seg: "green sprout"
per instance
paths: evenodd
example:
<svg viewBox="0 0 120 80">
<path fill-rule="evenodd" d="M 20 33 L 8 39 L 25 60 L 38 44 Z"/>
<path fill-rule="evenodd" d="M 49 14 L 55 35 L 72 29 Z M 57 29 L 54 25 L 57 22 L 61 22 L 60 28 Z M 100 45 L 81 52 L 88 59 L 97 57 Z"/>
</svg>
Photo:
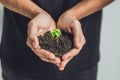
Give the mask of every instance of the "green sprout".
<svg viewBox="0 0 120 80">
<path fill-rule="evenodd" d="M 51 32 L 53 38 L 54 38 L 58 39 L 62 34 L 60 29 L 56 29 Z"/>
</svg>

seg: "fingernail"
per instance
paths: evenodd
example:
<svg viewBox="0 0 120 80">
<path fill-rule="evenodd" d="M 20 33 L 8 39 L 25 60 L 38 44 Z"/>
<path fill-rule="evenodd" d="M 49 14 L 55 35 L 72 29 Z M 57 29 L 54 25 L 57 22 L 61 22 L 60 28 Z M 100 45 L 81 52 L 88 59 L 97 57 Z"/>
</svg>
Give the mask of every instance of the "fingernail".
<svg viewBox="0 0 120 80">
<path fill-rule="evenodd" d="M 78 41 L 77 46 L 77 48 L 80 48 L 80 41 Z"/>
<path fill-rule="evenodd" d="M 61 69 L 61 71 L 65 69 L 63 68 L 59 68 L 60 71 Z"/>
</svg>

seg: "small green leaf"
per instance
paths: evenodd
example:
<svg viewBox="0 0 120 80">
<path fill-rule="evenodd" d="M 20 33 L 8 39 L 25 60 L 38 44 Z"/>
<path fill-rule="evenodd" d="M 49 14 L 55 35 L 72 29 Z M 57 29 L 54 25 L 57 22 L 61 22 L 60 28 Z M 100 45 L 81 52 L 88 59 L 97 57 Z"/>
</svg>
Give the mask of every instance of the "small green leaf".
<svg viewBox="0 0 120 80">
<path fill-rule="evenodd" d="M 54 35 L 58 38 L 61 36 L 59 35 L 61 34 L 57 33 Z"/>
<path fill-rule="evenodd" d="M 53 38 L 55 37 L 56 32 L 54 31 L 51 33 Z"/>
<path fill-rule="evenodd" d="M 51 32 L 53 38 L 54 38 L 58 39 L 62 34 L 60 29 L 56 29 Z"/>
<path fill-rule="evenodd" d="M 57 30 L 55 31 L 61 35 L 61 33 L 60 29 L 55 29 Z"/>
</svg>

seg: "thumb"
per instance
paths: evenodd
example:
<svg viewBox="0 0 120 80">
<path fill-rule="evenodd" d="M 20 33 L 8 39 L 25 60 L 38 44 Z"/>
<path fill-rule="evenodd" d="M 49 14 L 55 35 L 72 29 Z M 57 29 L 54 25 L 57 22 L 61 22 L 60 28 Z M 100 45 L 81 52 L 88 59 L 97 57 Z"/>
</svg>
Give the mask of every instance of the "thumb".
<svg viewBox="0 0 120 80">
<path fill-rule="evenodd" d="M 32 43 L 33 44 L 33 48 L 38 48 L 39 44 L 39 42 L 37 36 L 34 36 L 34 39 Z"/>
<path fill-rule="evenodd" d="M 74 37 L 74 46 L 79 49 L 80 47 L 80 37 L 81 33 L 80 30 L 81 26 L 79 22 L 80 21 L 74 21 L 73 25 L 72 26 L 71 24 Z"/>
<path fill-rule="evenodd" d="M 33 49 L 35 49 L 39 47 L 39 42 L 37 36 L 34 35 L 30 37 L 31 45 Z"/>
</svg>

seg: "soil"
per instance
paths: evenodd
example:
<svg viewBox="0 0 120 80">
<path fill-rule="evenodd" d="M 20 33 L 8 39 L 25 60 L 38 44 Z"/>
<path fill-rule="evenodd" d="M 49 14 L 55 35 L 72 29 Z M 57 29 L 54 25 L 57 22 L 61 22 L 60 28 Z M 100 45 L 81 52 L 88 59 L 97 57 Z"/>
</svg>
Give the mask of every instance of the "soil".
<svg viewBox="0 0 120 80">
<path fill-rule="evenodd" d="M 57 39 L 52 37 L 51 32 L 49 31 L 47 32 L 43 35 L 41 36 L 42 35 L 38 36 L 38 37 L 41 48 L 42 48 L 55 54 L 55 56 L 56 56 L 60 58 L 62 57 L 62 55 L 69 51 L 73 48 L 73 36 L 67 33 L 62 31 L 62 35 Z"/>
</svg>

